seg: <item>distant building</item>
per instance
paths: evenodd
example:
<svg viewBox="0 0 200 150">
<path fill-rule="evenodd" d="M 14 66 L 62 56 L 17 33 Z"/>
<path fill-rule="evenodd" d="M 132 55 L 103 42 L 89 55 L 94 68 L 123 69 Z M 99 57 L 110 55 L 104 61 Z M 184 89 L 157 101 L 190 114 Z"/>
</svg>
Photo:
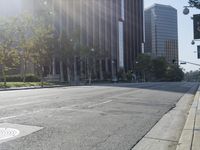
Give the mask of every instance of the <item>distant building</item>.
<svg viewBox="0 0 200 150">
<path fill-rule="evenodd" d="M 170 63 L 174 63 L 178 64 L 178 39 L 177 10 L 174 8 L 170 6 L 166 5 L 155 4 L 149 8 L 145 10 L 145 53 L 147 53 L 153 56 L 154 57 L 160 56 L 165 57 L 166 60 Z"/>
</svg>

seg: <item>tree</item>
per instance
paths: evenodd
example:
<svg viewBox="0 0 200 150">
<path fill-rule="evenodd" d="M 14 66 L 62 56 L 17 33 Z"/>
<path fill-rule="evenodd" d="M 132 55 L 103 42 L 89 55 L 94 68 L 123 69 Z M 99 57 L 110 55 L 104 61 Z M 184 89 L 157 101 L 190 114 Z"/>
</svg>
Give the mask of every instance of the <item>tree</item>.
<svg viewBox="0 0 200 150">
<path fill-rule="evenodd" d="M 61 78 L 64 78 L 63 75 L 64 77 L 63 73 L 64 75 L 63 67 L 63 63 L 67 65 L 67 79 L 70 84 L 71 80 L 71 70 L 72 66 L 71 65 L 73 61 L 73 59 L 72 61 L 74 51 L 73 50 L 73 40 L 72 42 L 70 38 L 69 40 L 69 37 L 66 32 L 67 31 L 62 31 L 62 32 L 57 42 L 59 42 L 56 44 L 60 46 L 58 46 L 59 52 L 58 50 L 59 55 L 58 56 L 60 60 L 60 66 L 61 82 L 63 79 Z"/>
<path fill-rule="evenodd" d="M 2 74 L 3 75 L 4 85 L 6 88 L 6 78 L 7 72 L 17 66 L 18 63 L 19 65 L 19 55 L 18 51 L 15 47 L 16 41 L 15 43 L 16 34 L 16 30 L 15 26 L 14 26 L 16 22 L 16 18 L 12 18 L 5 20 L 6 19 L 1 19 L 0 22 L 0 58 L 0 62 Z"/>
<path fill-rule="evenodd" d="M 152 68 L 152 60 L 150 56 L 145 54 L 140 54 L 142 55 L 139 55 L 136 61 L 136 68 L 137 72 L 140 72 L 144 80 L 144 81 L 149 80 L 150 80 L 151 76 Z"/>
<path fill-rule="evenodd" d="M 168 64 L 164 57 L 158 57 L 152 60 L 152 69 L 154 76 L 157 80 L 161 81 L 165 80 L 166 71 L 168 66 Z"/>
<path fill-rule="evenodd" d="M 196 71 L 192 71 L 185 73 L 185 81 L 190 82 L 200 82 L 200 71 L 198 70 Z"/>
<path fill-rule="evenodd" d="M 90 48 L 86 46 L 84 46 L 82 45 L 80 49 L 80 57 L 82 62 L 85 62 L 86 66 L 85 64 L 86 67 L 84 67 L 85 77 L 88 78 L 88 81 L 90 85 L 92 81 L 92 73 L 94 70 L 94 61 L 93 61 L 95 57 L 95 50 L 94 48 Z"/>
<path fill-rule="evenodd" d="M 42 86 L 43 88 L 44 74 L 44 67 L 48 64 L 50 63 L 52 54 L 52 49 L 53 35 L 53 31 L 52 26 L 48 25 L 48 27 L 42 19 L 38 19 L 38 20 L 34 22 L 33 37 L 34 48 L 32 49 L 33 51 L 31 52 L 32 58 L 33 56 L 34 64 L 35 64 L 39 74 L 40 74 Z"/>
<path fill-rule="evenodd" d="M 169 65 L 166 71 L 166 75 L 165 76 L 167 81 L 182 81 L 184 78 L 184 73 L 181 68 L 178 67 L 180 66 L 174 65 Z"/>
<path fill-rule="evenodd" d="M 189 2 L 190 6 L 195 7 L 199 9 L 200 9 L 200 1 L 198 0 L 189 0 Z"/>
<path fill-rule="evenodd" d="M 19 17 L 18 18 L 17 25 L 16 23 L 18 34 L 18 46 L 21 51 L 21 57 L 23 61 L 22 64 L 23 62 L 23 82 L 27 81 L 26 80 L 27 66 L 28 62 L 32 62 L 31 52 L 34 46 L 33 43 L 33 32 L 33 20 L 32 16 L 27 14 L 24 14 Z"/>
</svg>

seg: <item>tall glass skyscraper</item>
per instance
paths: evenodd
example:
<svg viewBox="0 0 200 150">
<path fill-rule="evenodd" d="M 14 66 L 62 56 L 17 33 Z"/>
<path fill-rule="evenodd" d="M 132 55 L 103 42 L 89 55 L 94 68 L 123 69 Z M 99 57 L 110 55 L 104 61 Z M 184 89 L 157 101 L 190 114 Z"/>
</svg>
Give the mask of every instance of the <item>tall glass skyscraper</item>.
<svg viewBox="0 0 200 150">
<path fill-rule="evenodd" d="M 174 61 L 172 60 L 176 60 L 176 63 L 178 63 L 178 39 L 177 10 L 174 8 L 170 6 L 166 5 L 155 4 L 149 8 L 145 10 L 145 52 L 150 54 L 155 57 L 157 56 L 161 56 L 166 58 L 166 59 L 169 63 L 173 63 Z"/>
</svg>

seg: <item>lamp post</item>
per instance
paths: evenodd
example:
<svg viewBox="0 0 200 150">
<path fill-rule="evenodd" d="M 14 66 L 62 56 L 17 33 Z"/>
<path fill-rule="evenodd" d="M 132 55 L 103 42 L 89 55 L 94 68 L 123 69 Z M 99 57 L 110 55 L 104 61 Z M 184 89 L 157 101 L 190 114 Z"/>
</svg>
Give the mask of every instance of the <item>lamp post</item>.
<svg viewBox="0 0 200 150">
<path fill-rule="evenodd" d="M 192 45 L 195 45 L 195 41 L 199 38 L 200 27 L 199 22 L 200 24 L 199 17 L 198 15 L 194 15 L 194 16 L 190 18 L 194 20 L 194 38 L 191 42 Z M 188 15 L 190 13 L 190 9 L 188 8 L 195 8 L 200 9 L 200 0 L 189 0 L 189 4 L 188 6 L 184 6 L 183 13 L 184 15 Z"/>
</svg>

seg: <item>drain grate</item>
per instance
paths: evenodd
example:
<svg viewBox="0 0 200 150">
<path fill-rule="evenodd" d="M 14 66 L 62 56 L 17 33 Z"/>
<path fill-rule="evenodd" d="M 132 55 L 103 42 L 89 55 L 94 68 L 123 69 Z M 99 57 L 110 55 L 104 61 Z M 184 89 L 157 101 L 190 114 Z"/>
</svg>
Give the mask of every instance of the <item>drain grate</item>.
<svg viewBox="0 0 200 150">
<path fill-rule="evenodd" d="M 0 140 L 3 140 L 15 137 L 15 136 L 19 135 L 20 131 L 16 129 L 10 128 L 0 128 Z"/>
</svg>

